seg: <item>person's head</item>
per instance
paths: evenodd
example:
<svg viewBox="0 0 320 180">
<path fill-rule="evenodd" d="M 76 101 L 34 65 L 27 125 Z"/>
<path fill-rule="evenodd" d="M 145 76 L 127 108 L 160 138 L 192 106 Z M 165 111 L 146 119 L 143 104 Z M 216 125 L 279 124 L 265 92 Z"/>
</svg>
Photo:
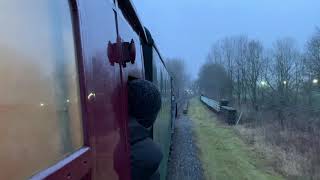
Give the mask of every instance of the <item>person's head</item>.
<svg viewBox="0 0 320 180">
<path fill-rule="evenodd" d="M 150 82 L 145 80 L 137 79 L 138 80 L 133 80 L 128 83 L 128 97 L 129 115 L 137 119 L 138 123 L 147 128 L 148 128 L 153 125 L 154 122 L 161 107 L 161 97 L 160 93 L 158 89 L 154 84 Z"/>
</svg>

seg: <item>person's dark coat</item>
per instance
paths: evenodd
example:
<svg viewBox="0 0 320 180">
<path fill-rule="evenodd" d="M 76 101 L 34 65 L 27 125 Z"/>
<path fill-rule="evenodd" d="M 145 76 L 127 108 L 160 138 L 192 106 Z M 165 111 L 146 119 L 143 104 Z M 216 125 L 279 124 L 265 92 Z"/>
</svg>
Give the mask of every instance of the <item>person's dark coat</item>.
<svg viewBox="0 0 320 180">
<path fill-rule="evenodd" d="M 163 157 L 160 147 L 150 138 L 150 134 L 149 130 L 144 127 L 137 122 L 134 118 L 131 118 L 129 123 L 130 139 L 130 147 L 131 154 L 130 158 L 131 162 L 131 180 L 156 180 L 160 179 L 160 175 L 158 171 L 157 171 Z"/>
<path fill-rule="evenodd" d="M 148 130 L 154 123 L 157 117 L 157 115 L 161 107 L 161 97 L 160 93 L 158 89 L 155 85 L 148 81 L 142 80 L 134 80 L 128 83 L 128 94 L 129 116 L 129 137 L 131 156 L 130 154 L 131 166 L 131 176 L 132 180 L 160 180 L 160 175 L 158 171 L 159 166 L 163 157 L 160 147 L 152 140 L 150 131 Z"/>
</svg>

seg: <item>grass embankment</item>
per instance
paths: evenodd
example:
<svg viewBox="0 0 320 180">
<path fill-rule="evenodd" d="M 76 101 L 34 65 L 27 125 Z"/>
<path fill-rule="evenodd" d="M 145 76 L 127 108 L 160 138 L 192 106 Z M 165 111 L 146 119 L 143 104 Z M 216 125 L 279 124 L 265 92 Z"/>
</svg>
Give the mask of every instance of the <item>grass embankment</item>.
<svg viewBox="0 0 320 180">
<path fill-rule="evenodd" d="M 275 180 L 282 179 L 282 177 L 269 170 L 268 166 L 261 156 L 251 150 L 236 134 L 233 129 L 217 121 L 217 117 L 196 98 L 191 100 L 189 114 L 195 126 L 196 141 L 199 149 L 201 161 L 206 179 L 223 180 Z"/>
</svg>

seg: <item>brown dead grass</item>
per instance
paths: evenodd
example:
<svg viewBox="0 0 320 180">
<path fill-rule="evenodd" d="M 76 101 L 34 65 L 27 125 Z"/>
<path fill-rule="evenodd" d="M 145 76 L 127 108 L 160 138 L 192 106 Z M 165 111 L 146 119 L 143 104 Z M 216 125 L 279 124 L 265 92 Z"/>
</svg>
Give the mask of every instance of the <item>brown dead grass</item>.
<svg viewBox="0 0 320 180">
<path fill-rule="evenodd" d="M 257 126 L 253 126 L 239 125 L 235 127 L 236 132 L 253 148 L 258 152 L 262 153 L 263 155 L 272 165 L 273 170 L 277 171 L 289 179 L 320 179 L 320 164 L 318 154 L 319 149 L 317 149 L 319 142 L 315 135 L 309 133 L 290 130 L 281 130 L 271 125 Z"/>
</svg>

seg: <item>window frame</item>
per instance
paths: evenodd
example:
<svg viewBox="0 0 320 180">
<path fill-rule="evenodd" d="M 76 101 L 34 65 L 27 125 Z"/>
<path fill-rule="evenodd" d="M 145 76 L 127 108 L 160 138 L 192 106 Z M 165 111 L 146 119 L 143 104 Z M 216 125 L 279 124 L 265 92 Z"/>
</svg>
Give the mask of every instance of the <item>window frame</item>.
<svg viewBox="0 0 320 180">
<path fill-rule="evenodd" d="M 90 146 L 89 137 L 89 128 L 88 113 L 86 104 L 87 100 L 86 94 L 84 70 L 84 59 L 82 51 L 81 35 L 80 28 L 80 21 L 79 17 L 78 0 L 68 0 L 70 15 L 72 23 L 72 27 L 73 31 L 75 51 L 76 59 L 75 57 L 77 67 L 78 75 L 79 91 L 81 111 L 83 140 L 83 145 L 80 149 L 66 157 L 50 167 L 41 171 L 38 173 L 30 177 L 29 179 L 34 180 L 42 179 L 53 180 L 57 179 L 62 180 L 77 179 L 86 180 L 90 180 L 92 179 L 91 175 L 93 166 L 93 159 Z"/>
</svg>

